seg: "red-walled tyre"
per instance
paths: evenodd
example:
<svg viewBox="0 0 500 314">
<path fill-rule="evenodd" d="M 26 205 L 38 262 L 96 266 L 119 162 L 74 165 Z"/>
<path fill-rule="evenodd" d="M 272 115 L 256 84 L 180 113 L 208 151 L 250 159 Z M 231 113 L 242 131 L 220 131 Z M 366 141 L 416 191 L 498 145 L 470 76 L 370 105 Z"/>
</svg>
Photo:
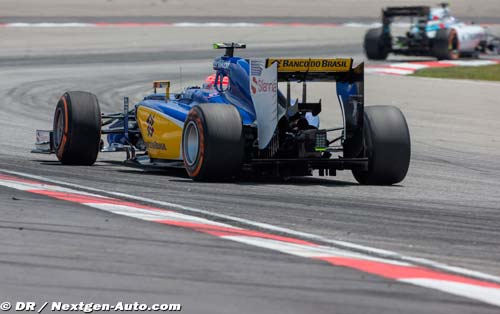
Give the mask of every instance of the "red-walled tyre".
<svg viewBox="0 0 500 314">
<path fill-rule="evenodd" d="M 71 165 L 92 165 L 96 160 L 100 148 L 101 130 L 101 116 L 99 104 L 96 96 L 88 92 L 76 91 L 70 91 L 62 95 L 57 104 L 54 116 L 53 128 L 54 142 L 54 146 L 57 158 L 64 164 Z"/>
<path fill-rule="evenodd" d="M 242 135 L 242 121 L 238 111 L 233 105 L 207 104 L 199 104 L 191 109 L 185 122 L 183 131 L 182 144 L 183 161 L 188 174 L 193 180 L 214 181 L 228 179 L 237 176 L 241 170 L 244 154 L 244 141 Z"/>
</svg>

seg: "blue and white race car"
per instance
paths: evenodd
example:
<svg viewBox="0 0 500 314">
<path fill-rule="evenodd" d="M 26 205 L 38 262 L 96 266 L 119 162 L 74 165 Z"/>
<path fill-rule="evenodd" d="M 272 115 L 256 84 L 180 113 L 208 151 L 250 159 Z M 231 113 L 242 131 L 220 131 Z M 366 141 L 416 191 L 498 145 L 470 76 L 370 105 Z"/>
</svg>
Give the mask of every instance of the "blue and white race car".
<svg viewBox="0 0 500 314">
<path fill-rule="evenodd" d="M 179 93 L 171 93 L 169 81 L 154 81 L 154 92 L 130 108 L 126 97 L 122 113 L 101 114 L 97 97 L 89 92 L 70 91 L 63 94 L 56 106 L 52 131 L 37 130 L 36 153 L 54 153 L 63 164 L 78 165 L 93 165 L 99 152 L 126 151 L 128 161 L 159 166 L 184 167 L 190 177 L 196 180 L 223 180 L 247 175 L 282 176 L 298 176 L 311 175 L 315 169 L 322 175 L 335 175 L 337 170 L 350 169 L 361 184 L 394 184 L 403 180 L 408 170 L 410 159 L 410 136 L 405 118 L 398 108 L 390 106 L 364 107 L 364 63 L 354 66 L 351 58 L 319 59 L 261 58 L 249 59 L 234 56 L 234 50 L 247 45 L 237 43 L 214 44 L 216 49 L 225 49 L 225 55 L 215 58 L 213 63 L 214 75 L 201 87 L 189 87 Z M 311 102 L 307 98 L 307 82 L 335 82 L 343 125 L 328 129 L 321 129 L 319 123 L 322 101 Z M 302 84 L 302 99 L 291 100 L 291 83 Z M 278 87 L 280 82 L 287 89 L 283 94 Z"/>
<path fill-rule="evenodd" d="M 389 7 L 382 10 L 382 27 L 369 29 L 364 38 L 364 47 L 367 57 L 374 60 L 385 60 L 389 53 L 416 56 L 431 56 L 440 59 L 457 59 L 461 57 L 475 57 L 482 52 L 498 53 L 500 42 L 499 38 L 490 34 L 483 26 L 462 22 L 451 16 L 448 4 L 442 3 L 439 7 L 419 6 L 397 7 Z M 411 18 L 410 27 L 404 36 L 393 36 L 391 27 L 395 18 L 404 17 Z"/>
</svg>

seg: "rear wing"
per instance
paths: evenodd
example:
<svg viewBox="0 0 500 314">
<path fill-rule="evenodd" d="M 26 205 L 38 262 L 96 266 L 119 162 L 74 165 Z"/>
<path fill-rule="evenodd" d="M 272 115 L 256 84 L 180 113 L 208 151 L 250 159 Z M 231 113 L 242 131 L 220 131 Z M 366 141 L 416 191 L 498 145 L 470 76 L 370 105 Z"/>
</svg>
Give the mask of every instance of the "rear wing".
<svg viewBox="0 0 500 314">
<path fill-rule="evenodd" d="M 429 6 L 408 6 L 406 7 L 388 7 L 382 10 L 382 18 L 383 30 L 385 34 L 390 34 L 390 26 L 393 21 L 394 17 L 407 17 L 411 18 L 412 22 L 415 17 L 418 21 L 417 26 L 419 30 L 424 35 L 431 9 Z"/>
<path fill-rule="evenodd" d="M 362 129 L 363 123 L 364 101 L 364 62 L 353 68 L 353 60 L 349 58 L 317 59 L 310 58 L 306 59 L 286 58 L 281 59 L 269 58 L 267 59 L 250 59 L 250 91 L 256 114 L 258 127 L 259 148 L 262 149 L 268 145 L 276 129 L 280 116 L 280 106 L 278 106 L 278 82 L 286 82 L 285 111 L 290 117 L 299 112 L 310 112 L 314 117 L 321 112 L 322 106 L 321 98 L 318 102 L 310 102 L 307 98 L 307 82 L 335 82 L 337 96 L 342 113 L 343 121 L 343 130 L 342 139 L 346 140 Z M 302 83 L 302 98 L 294 101 L 291 98 L 291 82 Z"/>
<path fill-rule="evenodd" d="M 276 62 L 277 66 L 277 70 L 278 82 L 289 82 L 293 81 L 300 82 L 312 81 L 331 82 L 337 81 L 346 82 L 359 82 L 363 81 L 364 67 L 363 63 L 354 68 L 352 67 L 353 63 L 353 59 L 349 58 L 319 59 L 307 59 L 285 58 L 283 59 L 269 58 L 266 61 L 266 69 Z"/>
<path fill-rule="evenodd" d="M 428 6 L 408 6 L 406 7 L 388 7 L 382 10 L 382 14 L 383 18 L 390 18 L 403 16 L 404 17 L 425 17 L 429 16 L 430 12 L 430 7 Z"/>
</svg>

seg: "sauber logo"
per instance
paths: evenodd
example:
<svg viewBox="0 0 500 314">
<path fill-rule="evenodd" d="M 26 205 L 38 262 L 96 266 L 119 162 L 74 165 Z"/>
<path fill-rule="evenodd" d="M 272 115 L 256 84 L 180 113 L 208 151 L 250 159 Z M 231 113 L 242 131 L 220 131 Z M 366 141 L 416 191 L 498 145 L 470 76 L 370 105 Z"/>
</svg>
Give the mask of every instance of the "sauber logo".
<svg viewBox="0 0 500 314">
<path fill-rule="evenodd" d="M 275 82 L 267 82 L 262 79 L 257 79 L 256 77 L 252 77 L 251 85 L 252 93 L 255 94 L 258 92 L 260 93 L 264 93 L 271 92 L 276 93 L 277 91 L 278 84 Z"/>
<path fill-rule="evenodd" d="M 152 114 L 150 114 L 147 119 L 146 121 L 147 125 L 147 132 L 149 137 L 152 137 L 154 133 L 154 120 L 155 116 Z"/>
</svg>

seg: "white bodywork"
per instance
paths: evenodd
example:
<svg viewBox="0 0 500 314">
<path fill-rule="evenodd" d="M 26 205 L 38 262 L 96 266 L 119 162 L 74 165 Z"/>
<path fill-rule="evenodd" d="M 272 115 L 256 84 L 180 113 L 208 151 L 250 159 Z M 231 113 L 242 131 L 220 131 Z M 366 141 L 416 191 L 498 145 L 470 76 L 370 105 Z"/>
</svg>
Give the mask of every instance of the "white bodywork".
<svg viewBox="0 0 500 314">
<path fill-rule="evenodd" d="M 487 32 L 485 28 L 479 25 L 465 23 L 458 21 L 450 15 L 449 7 L 435 7 L 437 8 L 432 8 L 426 28 L 426 34 L 428 38 L 435 38 L 438 30 L 443 28 L 455 30 L 457 34 L 459 43 L 458 48 L 459 52 L 463 52 L 467 53 L 474 52 L 479 45 L 481 41 L 487 41 Z M 411 27 L 411 33 L 418 34 L 419 31 L 417 23 Z"/>
<path fill-rule="evenodd" d="M 263 149 L 267 147 L 273 136 L 277 126 L 280 117 L 280 113 L 278 109 L 277 92 L 278 88 L 277 71 L 277 63 L 274 63 L 267 68 L 265 67 L 266 63 L 266 59 L 252 59 L 250 62 L 250 89 L 252 99 L 256 113 L 258 136 L 258 143 L 259 149 Z"/>
<path fill-rule="evenodd" d="M 479 45 L 481 41 L 485 41 L 487 36 L 486 30 L 482 26 L 476 25 L 469 25 L 461 23 L 452 27 L 457 33 L 459 44 L 459 52 L 474 52 Z"/>
</svg>

